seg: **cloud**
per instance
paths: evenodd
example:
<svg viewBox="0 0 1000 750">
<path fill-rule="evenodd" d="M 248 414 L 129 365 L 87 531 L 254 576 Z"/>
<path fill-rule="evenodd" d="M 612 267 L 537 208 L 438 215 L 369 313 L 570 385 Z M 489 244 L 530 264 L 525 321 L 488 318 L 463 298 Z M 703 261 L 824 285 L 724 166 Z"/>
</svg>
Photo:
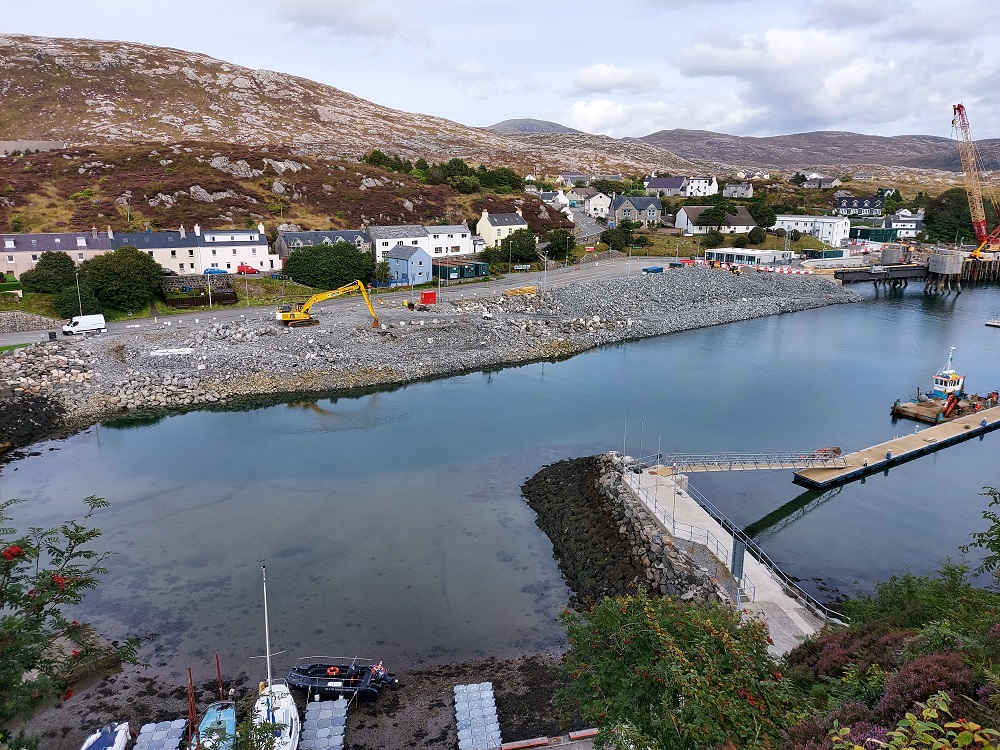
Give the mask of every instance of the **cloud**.
<svg viewBox="0 0 1000 750">
<path fill-rule="evenodd" d="M 744 123 L 749 132 L 786 132 L 790 130 L 827 129 L 854 122 L 864 129 L 891 130 L 898 124 L 930 119 L 950 122 L 949 100 L 963 89 L 982 90 L 976 83 L 996 71 L 996 56 L 991 49 L 980 49 L 960 38 L 953 44 L 929 46 L 883 35 L 874 42 L 850 30 L 822 29 L 771 29 L 756 35 L 707 37 L 682 52 L 677 70 L 687 78 L 720 78 L 719 88 L 734 91 L 741 110 L 749 110 L 755 104 L 758 112 Z"/>
<path fill-rule="evenodd" d="M 740 132 L 744 123 L 754 118 L 757 112 L 733 96 L 721 93 L 708 102 L 695 91 L 673 101 L 651 101 L 635 103 L 623 103 L 604 98 L 575 101 L 559 120 L 564 124 L 586 132 L 619 137 L 646 135 L 660 130 L 676 128 L 721 130 L 727 132 Z"/>
<path fill-rule="evenodd" d="M 459 59 L 451 57 L 432 56 L 425 59 L 424 64 L 424 71 L 434 75 L 444 75 L 459 85 L 473 87 L 496 81 L 498 77 L 496 71 L 485 65 L 477 59 L 470 57 Z"/>
<path fill-rule="evenodd" d="M 400 4 L 386 0 L 366 0 L 360 3 L 353 0 L 280 0 L 278 11 L 280 17 L 296 25 L 309 29 L 321 28 L 338 36 L 351 37 L 387 38 L 401 35 L 405 32 L 415 32 L 406 28 L 399 11 Z"/>
<path fill-rule="evenodd" d="M 644 71 L 630 68 L 622 68 L 609 64 L 596 64 L 578 71 L 573 82 L 573 93 L 578 94 L 584 93 L 609 92 L 615 90 L 622 90 L 636 92 L 649 90 L 657 87 L 659 82 L 655 76 Z"/>
</svg>

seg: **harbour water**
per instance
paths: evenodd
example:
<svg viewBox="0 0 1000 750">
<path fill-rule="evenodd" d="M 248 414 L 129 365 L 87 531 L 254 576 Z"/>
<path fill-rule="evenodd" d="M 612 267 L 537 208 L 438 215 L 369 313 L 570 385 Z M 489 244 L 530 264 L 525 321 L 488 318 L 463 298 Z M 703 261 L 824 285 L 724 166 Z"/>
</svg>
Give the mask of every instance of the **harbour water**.
<svg viewBox="0 0 1000 750">
<path fill-rule="evenodd" d="M 38 453 L 0 469 L 0 497 L 29 501 L 15 509 L 18 526 L 53 525 L 79 511 L 86 495 L 106 496 L 113 508 L 98 515 L 103 547 L 118 551 L 99 590 L 87 597 L 77 613 L 114 638 L 133 633 L 148 638 L 145 658 L 165 673 L 179 673 L 190 664 L 206 675 L 217 650 L 230 671 L 260 672 L 251 660 L 263 642 L 258 560 L 267 559 L 273 647 L 287 651 L 275 667 L 305 654 L 355 654 L 384 659 L 391 668 L 559 649 L 564 637 L 555 617 L 568 599 L 550 548 L 520 497 L 520 483 L 548 462 L 613 449 L 640 452 L 798 451 L 836 445 L 849 452 L 913 430 L 915 425 L 889 417 L 891 403 L 925 387 L 955 344 L 955 363 L 970 390 L 984 392 L 1000 387 L 1000 331 L 983 325 L 1000 310 L 1000 287 L 971 288 L 960 296 L 928 297 L 915 290 L 887 294 L 860 287 L 866 302 L 738 323 L 601 349 L 566 360 L 418 383 L 394 391 L 228 412 L 196 412 L 131 427 L 100 426 L 69 439 L 37 446 Z M 826 495 L 804 494 L 787 472 L 692 475 L 691 483 L 740 524 L 751 527 L 767 553 L 821 599 L 865 590 L 897 572 L 930 573 L 982 526 L 983 486 L 1000 487 L 1000 433 L 958 445 Z"/>
</svg>

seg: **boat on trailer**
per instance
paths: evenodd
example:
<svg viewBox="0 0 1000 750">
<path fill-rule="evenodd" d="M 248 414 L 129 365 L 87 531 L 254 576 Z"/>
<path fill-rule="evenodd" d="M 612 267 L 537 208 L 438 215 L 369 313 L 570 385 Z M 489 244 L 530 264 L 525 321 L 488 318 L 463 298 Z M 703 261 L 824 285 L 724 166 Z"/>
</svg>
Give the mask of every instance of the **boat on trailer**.
<svg viewBox="0 0 1000 750">
<path fill-rule="evenodd" d="M 88 737 L 81 746 L 81 750 L 124 750 L 129 740 L 129 726 L 127 722 L 109 723 Z"/>
<path fill-rule="evenodd" d="M 314 656 L 301 658 L 289 672 L 286 681 L 290 687 L 308 692 L 310 696 L 318 696 L 323 699 L 345 698 L 349 700 L 356 699 L 360 702 L 375 702 L 386 687 L 395 688 L 399 686 L 399 680 L 384 668 L 381 661 L 377 663 L 370 659 L 342 657 Z"/>
</svg>

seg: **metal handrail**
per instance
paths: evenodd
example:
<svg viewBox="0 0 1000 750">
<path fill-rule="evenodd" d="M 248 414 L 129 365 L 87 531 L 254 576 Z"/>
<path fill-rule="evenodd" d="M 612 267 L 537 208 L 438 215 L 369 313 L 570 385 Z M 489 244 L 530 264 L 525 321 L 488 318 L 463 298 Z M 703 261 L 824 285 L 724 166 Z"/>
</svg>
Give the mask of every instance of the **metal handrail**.
<svg viewBox="0 0 1000 750">
<path fill-rule="evenodd" d="M 844 457 L 820 450 L 816 451 L 749 453 L 691 453 L 661 454 L 658 461 L 663 465 L 679 468 L 699 466 L 714 466 L 722 470 L 731 470 L 736 467 L 757 469 L 780 468 L 845 468 L 847 463 Z"/>
<path fill-rule="evenodd" d="M 640 485 L 638 489 L 639 494 L 646 496 L 647 500 L 639 499 L 665 527 L 669 527 L 672 536 L 676 538 L 685 538 L 682 533 L 686 532 L 688 540 L 704 546 L 731 571 L 731 559 L 730 550 L 718 540 L 710 530 L 677 521 L 674 517 L 659 505 L 655 495 L 646 488 Z M 742 579 L 733 578 L 739 588 L 747 594 L 746 598 L 750 601 L 754 601 L 756 594 L 756 586 L 745 573 Z M 635 490 L 630 484 L 626 483 L 630 490 Z M 683 495 L 683 491 L 677 490 Z"/>
<path fill-rule="evenodd" d="M 814 597 L 799 587 L 793 579 L 782 571 L 778 565 L 768 556 L 760 546 L 732 521 L 706 497 L 689 484 L 686 493 L 705 510 L 728 533 L 735 539 L 744 544 L 746 549 L 758 562 L 767 567 L 783 586 L 789 595 L 827 621 L 845 625 L 850 621 L 845 615 L 820 602 Z M 665 456 L 649 456 L 650 461 L 642 458 L 634 460 L 634 465 L 641 470 L 648 466 L 661 465 Z M 727 553 L 727 566 L 729 565 Z"/>
</svg>

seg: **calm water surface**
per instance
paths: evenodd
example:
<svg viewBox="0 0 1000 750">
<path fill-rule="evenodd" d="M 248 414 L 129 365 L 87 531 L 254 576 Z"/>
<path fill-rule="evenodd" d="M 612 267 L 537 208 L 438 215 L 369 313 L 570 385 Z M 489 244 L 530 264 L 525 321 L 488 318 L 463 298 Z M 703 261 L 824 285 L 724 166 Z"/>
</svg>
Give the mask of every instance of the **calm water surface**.
<svg viewBox="0 0 1000 750">
<path fill-rule="evenodd" d="M 912 431 L 914 424 L 889 417 L 892 400 L 926 387 L 952 346 L 970 390 L 982 392 L 1000 387 L 1000 331 L 982 323 L 1000 314 L 1000 290 L 989 286 L 946 298 L 925 297 L 916 290 L 887 296 L 859 287 L 867 302 L 734 324 L 597 350 L 569 360 L 456 377 L 377 394 L 238 412 L 192 413 L 129 429 L 105 427 L 41 447 L 41 453 L 1 469 L 0 496 L 30 500 L 17 511 L 19 526 L 54 524 L 78 512 L 81 498 L 96 493 L 114 504 L 98 516 L 105 546 L 118 551 L 99 591 L 87 597 L 79 612 L 114 638 L 131 632 L 150 637 L 145 658 L 165 671 L 179 673 L 190 664 L 206 676 L 218 650 L 228 672 L 260 673 L 262 666 L 248 658 L 264 649 L 258 559 L 267 558 L 273 640 L 279 670 L 303 654 L 357 654 L 386 659 L 393 667 L 557 649 L 564 641 L 555 617 L 568 598 L 547 542 L 520 497 L 520 483 L 548 462 L 622 447 L 626 408 L 628 452 L 642 452 L 807 450 L 834 444 L 852 451 Z M 1000 486 L 1000 434 L 993 433 L 825 495 L 801 492 L 787 472 L 692 475 L 692 483 L 741 524 L 753 525 L 765 549 L 807 588 L 822 596 L 866 590 L 897 571 L 931 572 L 982 526 L 983 485 Z"/>
</svg>

